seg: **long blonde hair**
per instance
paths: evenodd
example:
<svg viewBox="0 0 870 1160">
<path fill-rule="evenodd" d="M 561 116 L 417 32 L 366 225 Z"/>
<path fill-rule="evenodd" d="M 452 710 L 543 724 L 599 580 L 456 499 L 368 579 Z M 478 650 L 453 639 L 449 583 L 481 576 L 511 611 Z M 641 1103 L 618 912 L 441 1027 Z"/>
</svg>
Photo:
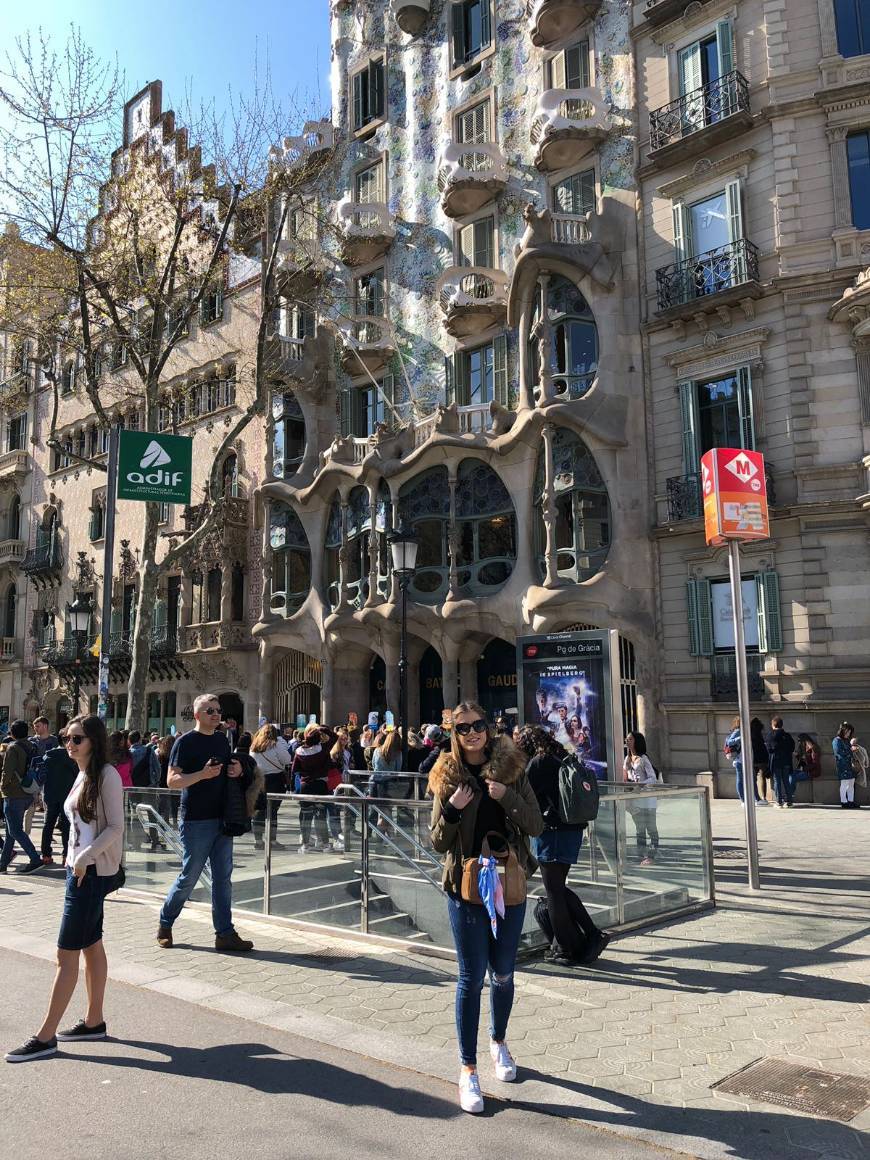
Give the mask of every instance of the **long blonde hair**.
<svg viewBox="0 0 870 1160">
<path fill-rule="evenodd" d="M 250 747 L 250 752 L 255 753 L 260 753 L 264 752 L 272 747 L 276 744 L 278 735 L 276 727 L 272 724 L 267 723 L 260 728 L 253 737 Z"/>
<path fill-rule="evenodd" d="M 401 750 L 401 738 L 398 730 L 392 730 L 387 736 L 383 743 L 379 748 L 382 758 L 387 761 L 392 761 L 396 750 Z"/>
<path fill-rule="evenodd" d="M 492 744 L 493 736 L 486 712 L 479 703 L 472 701 L 463 701 L 454 708 L 453 713 L 454 720 L 457 713 L 470 713 L 475 714 L 487 723 L 486 735 L 487 739 L 486 747 L 488 751 Z M 463 751 L 454 725 L 451 731 L 451 753 L 457 764 L 461 767 L 464 761 Z"/>
</svg>

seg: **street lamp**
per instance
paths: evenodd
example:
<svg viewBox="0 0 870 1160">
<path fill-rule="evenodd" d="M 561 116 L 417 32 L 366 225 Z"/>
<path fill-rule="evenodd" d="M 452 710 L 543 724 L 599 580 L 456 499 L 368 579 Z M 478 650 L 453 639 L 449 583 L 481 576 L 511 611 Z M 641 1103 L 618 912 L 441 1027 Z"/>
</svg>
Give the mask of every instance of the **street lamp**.
<svg viewBox="0 0 870 1160">
<path fill-rule="evenodd" d="M 80 655 L 84 645 L 84 641 L 90 625 L 92 611 L 90 603 L 87 598 L 77 594 L 73 603 L 67 606 L 67 614 L 71 630 L 75 639 L 74 676 L 74 689 L 73 693 L 74 709 L 74 715 L 78 714 L 79 710 L 80 690 L 80 668 L 81 660 Z"/>
<path fill-rule="evenodd" d="M 401 624 L 399 670 L 400 690 L 399 725 L 401 738 L 402 772 L 407 770 L 408 745 L 407 730 L 407 588 L 415 572 L 419 543 L 418 538 L 411 532 L 401 526 L 389 535 L 388 540 L 391 549 L 394 575 L 398 578 L 401 594 Z"/>
</svg>

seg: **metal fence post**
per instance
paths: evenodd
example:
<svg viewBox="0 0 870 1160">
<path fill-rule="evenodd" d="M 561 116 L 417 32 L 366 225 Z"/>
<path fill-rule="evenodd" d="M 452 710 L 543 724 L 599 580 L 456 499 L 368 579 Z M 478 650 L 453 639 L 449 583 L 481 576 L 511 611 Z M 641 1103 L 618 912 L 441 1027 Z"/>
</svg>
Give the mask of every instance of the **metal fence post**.
<svg viewBox="0 0 870 1160">
<path fill-rule="evenodd" d="M 617 796 L 614 801 L 614 823 L 616 864 L 615 868 L 617 896 L 617 917 L 618 925 L 623 925 L 625 920 L 624 872 L 626 857 L 625 808 L 621 797 Z"/>
<path fill-rule="evenodd" d="M 363 808 L 361 842 L 361 896 L 360 929 L 362 933 L 368 933 L 369 909 L 369 841 L 370 835 L 368 809 L 369 798 L 368 794 L 363 801 Z"/>
<path fill-rule="evenodd" d="M 267 794 L 266 799 L 266 811 L 264 835 L 265 846 L 264 859 L 263 900 L 263 914 L 270 915 L 271 891 L 271 862 L 272 840 L 272 819 L 269 799 Z"/>
</svg>

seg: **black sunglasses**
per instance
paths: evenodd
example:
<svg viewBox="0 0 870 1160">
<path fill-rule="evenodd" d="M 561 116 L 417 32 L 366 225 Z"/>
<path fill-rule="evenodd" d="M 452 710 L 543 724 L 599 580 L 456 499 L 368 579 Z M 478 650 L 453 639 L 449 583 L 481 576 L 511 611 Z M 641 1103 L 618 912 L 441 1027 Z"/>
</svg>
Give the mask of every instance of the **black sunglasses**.
<svg viewBox="0 0 870 1160">
<path fill-rule="evenodd" d="M 84 735 L 71 735 L 67 734 L 64 739 L 64 744 L 69 744 L 78 745 L 84 741 L 85 739 Z"/>
<path fill-rule="evenodd" d="M 207 707 L 202 710 L 205 714 L 212 716 L 220 716 L 220 708 Z"/>
<path fill-rule="evenodd" d="M 466 722 L 455 724 L 454 726 L 456 733 L 460 736 L 467 736 L 472 730 L 478 734 L 486 732 L 487 728 L 487 722 L 482 719 L 478 719 L 470 723 Z"/>
</svg>

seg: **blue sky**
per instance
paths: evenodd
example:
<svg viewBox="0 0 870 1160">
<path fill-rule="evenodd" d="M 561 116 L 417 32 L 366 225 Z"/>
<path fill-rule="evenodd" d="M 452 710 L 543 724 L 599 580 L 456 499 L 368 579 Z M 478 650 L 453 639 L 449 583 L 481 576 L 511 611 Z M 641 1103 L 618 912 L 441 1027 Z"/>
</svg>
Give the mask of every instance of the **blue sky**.
<svg viewBox="0 0 870 1160">
<path fill-rule="evenodd" d="M 182 106 L 186 89 L 191 86 L 196 100 L 225 101 L 228 84 L 241 91 L 250 84 L 252 62 L 258 52 L 262 61 L 268 52 L 275 94 L 282 98 L 297 91 L 303 106 L 319 113 L 329 111 L 329 0 L 188 0 L 0 0 L 0 15 L 5 43 L 21 33 L 41 27 L 61 46 L 72 22 L 80 27 L 89 45 L 102 57 L 116 58 L 126 75 L 128 96 L 153 79 L 163 80 L 164 109 Z"/>
</svg>

